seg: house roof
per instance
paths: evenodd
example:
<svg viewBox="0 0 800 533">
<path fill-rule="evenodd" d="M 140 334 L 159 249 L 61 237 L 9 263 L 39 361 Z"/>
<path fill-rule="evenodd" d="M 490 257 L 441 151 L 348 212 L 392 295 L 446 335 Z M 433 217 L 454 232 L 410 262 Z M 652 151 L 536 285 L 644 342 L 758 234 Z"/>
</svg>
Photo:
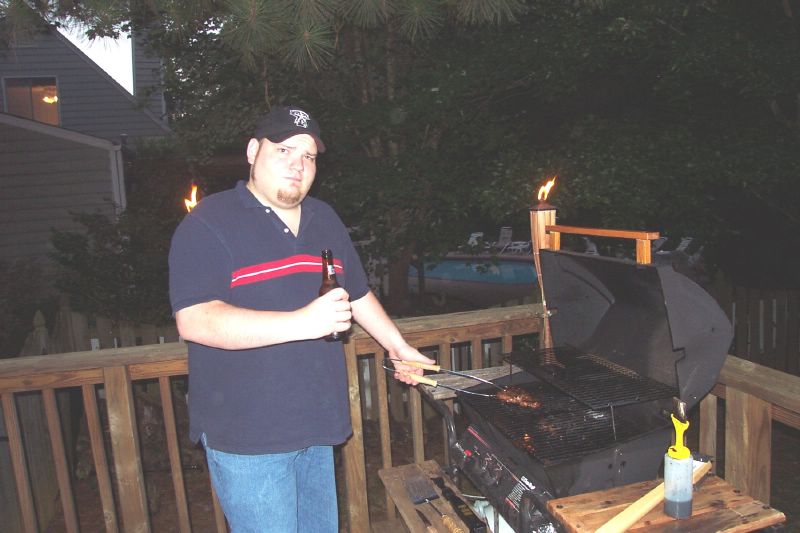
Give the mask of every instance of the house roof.
<svg viewBox="0 0 800 533">
<path fill-rule="evenodd" d="M 71 141 L 89 146 L 111 150 L 117 150 L 122 149 L 120 145 L 105 139 L 93 136 L 56 126 L 0 112 L 0 124 L 16 127 L 66 140 Z"/>
<path fill-rule="evenodd" d="M 158 113 L 148 109 L 146 104 L 132 95 L 51 24 L 44 33 L 39 33 L 7 50 L 0 49 L 0 78 L 39 77 L 55 76 L 59 94 L 59 114 L 61 125 L 68 129 L 111 140 L 118 140 L 123 134 L 133 138 L 170 135 L 171 131 L 167 124 L 159 118 Z M 0 98 L 4 98 L 4 86 L 0 84 Z"/>
<path fill-rule="evenodd" d="M 166 133 L 171 133 L 170 129 L 166 124 L 147 109 L 142 107 L 135 97 L 122 86 L 111 76 L 65 36 L 59 31 L 55 27 L 51 26 L 51 30 L 64 45 L 70 49 L 92 68 L 101 76 L 111 83 L 115 89 L 121 93 L 124 97 L 130 101 L 132 106 L 152 120 L 156 125 Z"/>
</svg>

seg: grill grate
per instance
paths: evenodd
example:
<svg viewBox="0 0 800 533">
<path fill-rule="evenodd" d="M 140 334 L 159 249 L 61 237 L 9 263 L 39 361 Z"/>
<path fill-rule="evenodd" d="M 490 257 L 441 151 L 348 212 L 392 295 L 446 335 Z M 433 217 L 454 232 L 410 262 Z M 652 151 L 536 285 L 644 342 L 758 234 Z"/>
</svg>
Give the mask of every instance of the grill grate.
<svg viewBox="0 0 800 533">
<path fill-rule="evenodd" d="M 587 409 L 585 405 L 543 381 L 517 385 L 534 396 L 541 404 L 541 408 L 533 409 L 505 403 L 493 398 L 461 395 L 461 399 L 498 430 L 517 448 L 548 467 L 612 445 L 619 441 L 627 440 L 640 434 L 638 426 L 608 409 L 601 410 Z"/>
<path fill-rule="evenodd" d="M 563 347 L 537 350 L 529 352 L 513 352 L 505 356 L 509 362 L 522 368 L 594 409 L 600 409 L 678 396 L 678 389 L 643 376 L 629 369 L 592 354 L 579 351 L 571 346 Z"/>
</svg>

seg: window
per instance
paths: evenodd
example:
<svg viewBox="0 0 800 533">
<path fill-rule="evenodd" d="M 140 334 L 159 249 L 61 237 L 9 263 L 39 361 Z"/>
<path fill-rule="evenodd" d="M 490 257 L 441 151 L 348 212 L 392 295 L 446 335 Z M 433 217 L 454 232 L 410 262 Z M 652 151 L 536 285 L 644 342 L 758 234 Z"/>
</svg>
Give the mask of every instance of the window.
<svg viewBox="0 0 800 533">
<path fill-rule="evenodd" d="M 52 77 L 43 77 L 41 78 L 6 78 L 5 83 L 6 111 L 10 114 L 58 126 L 60 122 L 56 79 Z"/>
</svg>

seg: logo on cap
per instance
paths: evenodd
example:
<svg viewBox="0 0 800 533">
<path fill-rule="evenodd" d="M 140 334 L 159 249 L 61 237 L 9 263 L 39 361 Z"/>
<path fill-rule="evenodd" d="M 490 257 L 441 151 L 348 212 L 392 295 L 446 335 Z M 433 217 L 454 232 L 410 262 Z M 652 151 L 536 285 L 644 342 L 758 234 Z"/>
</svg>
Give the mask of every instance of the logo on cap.
<svg viewBox="0 0 800 533">
<path fill-rule="evenodd" d="M 296 110 L 294 109 L 289 111 L 289 114 L 295 117 L 294 124 L 303 128 L 308 128 L 308 121 L 310 117 L 307 113 L 301 110 Z"/>
</svg>

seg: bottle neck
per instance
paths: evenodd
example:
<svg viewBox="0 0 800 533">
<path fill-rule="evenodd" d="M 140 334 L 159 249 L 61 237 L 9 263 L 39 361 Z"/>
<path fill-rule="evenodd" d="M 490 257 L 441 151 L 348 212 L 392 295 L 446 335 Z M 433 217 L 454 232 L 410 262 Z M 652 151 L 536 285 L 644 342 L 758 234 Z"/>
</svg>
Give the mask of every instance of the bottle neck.
<svg viewBox="0 0 800 533">
<path fill-rule="evenodd" d="M 332 254 L 327 250 L 322 253 L 322 276 L 324 281 L 327 280 L 336 281 L 336 276 L 334 264 Z"/>
</svg>

